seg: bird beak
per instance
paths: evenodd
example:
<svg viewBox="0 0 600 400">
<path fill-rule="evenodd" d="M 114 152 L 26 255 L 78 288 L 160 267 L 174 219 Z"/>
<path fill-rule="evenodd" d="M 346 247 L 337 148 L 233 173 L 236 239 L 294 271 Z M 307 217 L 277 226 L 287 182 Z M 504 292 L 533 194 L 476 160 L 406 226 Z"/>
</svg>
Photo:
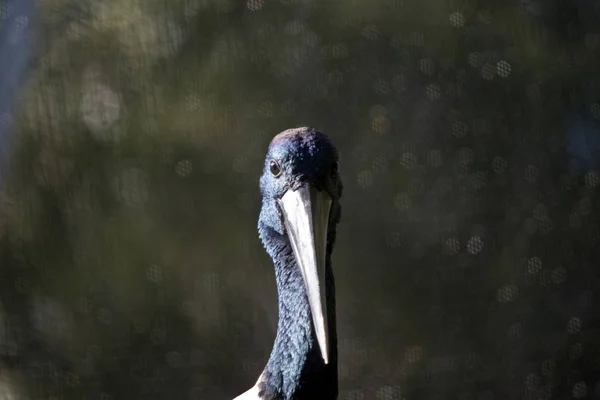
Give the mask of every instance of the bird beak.
<svg viewBox="0 0 600 400">
<path fill-rule="evenodd" d="M 279 201 L 283 214 L 285 226 L 292 246 L 296 261 L 302 273 L 318 342 L 324 363 L 328 364 L 328 330 L 326 309 L 325 274 L 327 235 L 329 216 L 332 199 L 326 192 L 318 190 L 309 185 L 305 184 L 296 189 L 289 189 Z"/>
</svg>

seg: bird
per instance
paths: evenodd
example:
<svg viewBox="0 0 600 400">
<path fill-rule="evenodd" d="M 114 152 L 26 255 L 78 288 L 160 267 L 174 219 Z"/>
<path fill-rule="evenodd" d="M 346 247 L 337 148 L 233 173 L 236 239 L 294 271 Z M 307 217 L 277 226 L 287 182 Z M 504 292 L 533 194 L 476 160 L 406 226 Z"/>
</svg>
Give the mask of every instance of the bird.
<svg viewBox="0 0 600 400">
<path fill-rule="evenodd" d="M 335 288 L 331 257 L 336 237 L 336 231 L 341 215 L 340 200 L 343 188 L 338 169 L 338 152 L 327 135 L 313 128 L 301 127 L 283 131 L 274 137 L 269 146 L 260 180 L 262 202 L 258 224 L 259 237 L 266 251 L 273 261 L 278 295 L 278 325 L 273 347 L 265 367 L 254 386 L 233 400 L 332 400 L 338 397 L 337 344 L 337 332 L 335 306 Z"/>
</svg>

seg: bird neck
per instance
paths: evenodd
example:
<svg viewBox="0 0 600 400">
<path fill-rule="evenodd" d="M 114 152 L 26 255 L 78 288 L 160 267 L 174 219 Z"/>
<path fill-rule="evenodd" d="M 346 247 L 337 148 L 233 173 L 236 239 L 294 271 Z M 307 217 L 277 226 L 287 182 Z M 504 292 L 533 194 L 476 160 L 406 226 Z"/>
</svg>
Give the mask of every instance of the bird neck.
<svg viewBox="0 0 600 400">
<path fill-rule="evenodd" d="M 271 354 L 261 378 L 261 398 L 272 400 L 297 400 L 314 398 L 329 399 L 337 398 L 337 352 L 333 276 L 331 272 L 329 251 L 326 260 L 326 288 L 330 345 L 329 364 L 325 365 L 322 358 L 315 333 L 310 308 L 302 275 L 296 263 L 288 237 L 268 228 L 259 228 L 262 240 L 275 265 L 275 270 L 278 293 L 278 308 L 279 314 L 277 334 Z"/>
</svg>

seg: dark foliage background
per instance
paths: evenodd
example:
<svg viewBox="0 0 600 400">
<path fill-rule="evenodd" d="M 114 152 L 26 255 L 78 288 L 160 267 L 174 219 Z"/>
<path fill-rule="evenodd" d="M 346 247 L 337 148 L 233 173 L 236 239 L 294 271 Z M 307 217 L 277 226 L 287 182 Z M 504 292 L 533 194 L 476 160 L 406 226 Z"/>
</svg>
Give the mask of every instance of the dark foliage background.
<svg viewBox="0 0 600 400">
<path fill-rule="evenodd" d="M 46 0 L 0 2 L 0 66 L 3 74 L 0 119 L 3 160 L 0 205 L 0 399 L 227 399 L 252 386 L 268 356 L 276 328 L 275 287 L 271 265 L 255 233 L 259 206 L 258 178 L 269 139 L 284 128 L 310 124 L 328 133 L 339 147 L 345 190 L 342 225 L 334 257 L 337 278 L 340 358 L 340 399 L 579 399 L 600 397 L 600 295 L 598 193 L 600 186 L 600 3 L 589 0 L 347 0 Z M 29 53 L 29 69 L 21 61 Z"/>
</svg>

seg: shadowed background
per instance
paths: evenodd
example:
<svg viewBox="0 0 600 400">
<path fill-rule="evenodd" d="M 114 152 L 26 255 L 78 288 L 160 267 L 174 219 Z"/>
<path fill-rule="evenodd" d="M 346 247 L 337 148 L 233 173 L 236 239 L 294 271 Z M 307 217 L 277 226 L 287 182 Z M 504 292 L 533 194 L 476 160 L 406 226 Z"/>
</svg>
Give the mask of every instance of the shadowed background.
<svg viewBox="0 0 600 400">
<path fill-rule="evenodd" d="M 342 216 L 333 262 L 337 281 L 341 399 L 579 399 L 600 397 L 600 294 L 598 197 L 600 140 L 600 5 L 595 1 L 379 0 L 324 1 L 308 0 L 0 0 L 0 125 L 2 156 L 0 208 L 0 399 L 228 399 L 251 387 L 267 360 L 276 329 L 276 293 L 272 266 L 258 239 L 256 226 L 260 204 L 258 181 L 269 140 L 284 128 L 309 125 L 328 133 L 341 152 L 340 172 L 345 185 Z"/>
</svg>

